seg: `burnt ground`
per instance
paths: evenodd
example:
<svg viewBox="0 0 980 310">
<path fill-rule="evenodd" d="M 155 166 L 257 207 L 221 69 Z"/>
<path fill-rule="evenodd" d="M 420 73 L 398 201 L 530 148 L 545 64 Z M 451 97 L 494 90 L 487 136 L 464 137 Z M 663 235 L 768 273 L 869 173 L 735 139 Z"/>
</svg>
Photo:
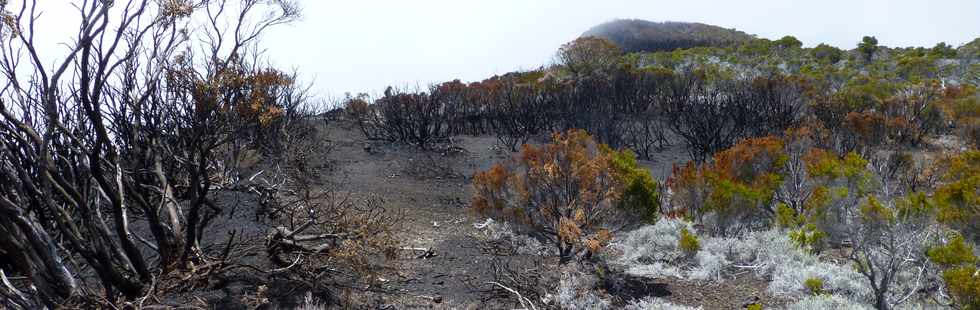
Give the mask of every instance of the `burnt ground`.
<svg viewBox="0 0 980 310">
<path fill-rule="evenodd" d="M 328 139 L 333 146 L 327 158 L 335 170 L 325 178 L 339 190 L 357 195 L 383 197 L 386 207 L 400 215 L 398 234 L 404 252 L 397 264 L 399 270 L 390 281 L 392 290 L 399 293 L 391 299 L 408 308 L 427 308 L 439 304 L 453 308 L 481 305 L 484 298 L 480 292 L 492 278 L 488 266 L 491 256 L 485 255 L 474 224 L 485 220 L 468 211 L 467 205 L 471 194 L 469 178 L 476 170 L 488 168 L 493 162 L 509 155 L 493 147 L 495 137 L 465 137 L 453 139 L 459 151 L 447 153 L 445 147 L 428 151 L 405 145 L 376 143 L 367 140 L 360 131 L 349 124 L 341 122 L 329 127 Z M 431 255 L 424 255 L 427 249 Z"/>
<path fill-rule="evenodd" d="M 470 178 L 476 171 L 489 168 L 494 162 L 508 158 L 512 153 L 496 147 L 496 138 L 489 136 L 454 137 L 452 143 L 423 150 L 413 146 L 370 141 L 351 123 L 341 120 L 329 123 L 323 137 L 330 147 L 321 152 L 318 167 L 324 167 L 315 182 L 325 191 L 343 192 L 359 198 L 381 198 L 388 213 L 398 215 L 398 226 L 394 227 L 401 249 L 396 258 L 383 263 L 386 268 L 377 272 L 375 288 L 340 289 L 324 299 L 345 299 L 373 304 L 390 305 L 386 309 L 513 309 L 521 307 L 508 294 L 493 290 L 489 282 L 494 280 L 494 266 L 506 261 L 513 269 L 556 277 L 559 273 L 555 264 L 544 258 L 501 253 L 486 242 L 485 231 L 474 226 L 488 220 L 469 211 L 468 204 L 472 194 Z M 768 295 L 767 281 L 746 273 L 720 281 L 694 281 L 672 278 L 650 279 L 620 279 L 618 287 L 607 285 L 607 291 L 619 305 L 631 299 L 647 296 L 660 297 L 672 303 L 714 309 L 739 309 L 748 304 L 759 303 L 766 308 L 776 308 L 788 302 Z M 262 302 L 263 294 L 284 309 L 298 305 L 306 294 L 301 287 L 282 279 L 272 279 L 257 273 L 240 272 L 227 276 L 218 274 L 208 287 L 185 287 L 185 295 L 169 296 L 159 301 L 171 305 L 191 305 L 219 309 L 249 309 Z M 256 219 L 257 203 L 255 195 L 231 192 L 218 194 L 221 204 L 235 206 L 218 216 L 204 234 L 204 243 L 214 249 L 225 245 L 231 230 L 236 231 L 236 251 L 230 255 L 242 262 L 258 266 L 270 266 L 263 245 L 269 228 Z M 686 162 L 689 158 L 683 146 L 670 147 L 655 155 L 653 160 L 639 162 L 661 180 L 669 175 L 673 165 Z M 914 154 L 923 158 L 936 151 Z M 146 232 L 136 228 L 138 234 L 146 236 Z"/>
<path fill-rule="evenodd" d="M 512 155 L 496 146 L 496 138 L 489 136 L 456 136 L 449 144 L 423 150 L 413 146 L 370 141 L 350 122 L 340 120 L 329 123 L 322 137 L 328 144 L 321 152 L 313 165 L 324 168 L 313 182 L 323 191 L 344 192 L 360 198 L 381 198 L 388 213 L 397 215 L 396 235 L 401 249 L 393 260 L 384 261 L 371 287 L 340 288 L 335 292 L 317 294 L 323 300 L 345 299 L 370 304 L 390 305 L 381 309 L 512 309 L 520 307 L 510 295 L 493 288 L 488 282 L 494 281 L 495 267 L 505 261 L 513 270 L 553 277 L 544 281 L 554 286 L 559 272 L 553 259 L 504 253 L 486 242 L 486 231 L 475 226 L 488 220 L 469 211 L 468 204 L 472 194 L 470 176 Z M 148 302 L 166 306 L 194 309 L 252 309 L 263 304 L 275 304 L 282 308 L 291 308 L 301 304 L 307 292 L 303 284 L 248 268 L 226 273 L 200 272 L 208 277 L 202 281 L 176 281 L 155 284 L 158 291 L 170 292 L 165 296 L 153 296 Z M 607 292 L 618 305 L 635 298 L 655 296 L 676 304 L 716 309 L 738 309 L 752 303 L 760 303 L 766 308 L 776 308 L 788 302 L 768 295 L 766 280 L 745 273 L 720 281 L 694 281 L 672 278 L 650 279 L 627 279 L 619 273 L 619 285 L 606 285 Z M 260 220 L 258 196 L 246 191 L 216 192 L 215 202 L 224 207 L 201 235 L 206 254 L 221 253 L 224 247 L 235 249 L 227 255 L 236 263 L 268 269 L 272 266 L 265 251 L 265 243 L 270 229 L 268 221 Z M 673 165 L 685 163 L 689 158 L 683 146 L 675 145 L 655 154 L 652 161 L 639 161 L 659 179 L 667 178 Z M 930 162 L 942 153 L 963 148 L 962 143 L 948 137 L 940 137 L 921 149 L 895 149 L 882 152 L 906 151 L 913 155 L 916 162 Z M 139 215 L 134 215 L 133 233 L 142 239 L 149 239 L 150 235 Z M 155 264 L 153 251 L 144 247 L 151 264 Z M 88 281 L 94 290 L 99 289 L 94 278 Z M 544 142 L 544 136 L 535 141 Z"/>
<path fill-rule="evenodd" d="M 484 232 L 473 226 L 487 220 L 467 210 L 468 202 L 471 196 L 470 178 L 476 171 L 489 168 L 493 163 L 511 156 L 509 152 L 496 147 L 496 138 L 487 136 L 454 138 L 450 145 L 437 147 L 427 151 L 409 145 L 387 144 L 369 141 L 353 124 L 338 121 L 330 126 L 327 136 L 332 146 L 327 158 L 334 169 L 323 177 L 338 190 L 360 195 L 382 197 L 390 211 L 399 212 L 402 219 L 399 236 L 403 247 L 420 250 L 405 250 L 397 263 L 398 271 L 385 280 L 393 293 L 384 298 L 402 308 L 494 309 L 515 307 L 514 302 L 487 292 L 492 287 L 486 282 L 493 281 L 492 263 L 496 259 L 508 260 L 516 268 L 536 268 L 534 259 L 517 257 L 495 257 L 480 236 Z M 702 283 L 677 279 L 644 279 L 651 284 L 629 294 L 637 296 L 659 296 L 677 304 L 703 306 L 707 309 L 741 308 L 746 302 L 757 299 L 767 306 L 778 304 L 765 295 L 766 282 L 747 275 L 719 283 Z M 685 162 L 688 158 L 683 147 L 675 146 L 657 154 L 652 161 L 640 162 L 659 179 L 669 175 L 672 164 Z M 431 249 L 431 255 L 425 255 L 422 249 Z"/>
</svg>

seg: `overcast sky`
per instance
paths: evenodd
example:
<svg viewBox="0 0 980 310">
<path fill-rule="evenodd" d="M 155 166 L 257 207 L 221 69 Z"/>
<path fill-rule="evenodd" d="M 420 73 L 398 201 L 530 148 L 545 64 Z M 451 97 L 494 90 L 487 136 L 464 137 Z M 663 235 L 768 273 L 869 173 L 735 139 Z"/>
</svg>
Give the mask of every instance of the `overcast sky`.
<svg viewBox="0 0 980 310">
<path fill-rule="evenodd" d="M 853 48 L 863 35 L 875 35 L 881 44 L 892 46 L 932 46 L 941 41 L 958 46 L 980 36 L 980 0 L 807 0 L 803 1 L 757 0 L 463 0 L 299 0 L 304 8 L 304 18 L 297 23 L 274 29 L 265 37 L 269 56 L 277 66 L 300 71 L 318 95 L 338 97 L 347 92 L 380 92 L 387 85 L 420 85 L 459 78 L 465 81 L 473 81 L 519 69 L 533 69 L 549 63 L 560 45 L 573 39 L 592 26 L 619 18 L 635 18 L 656 21 L 693 21 L 737 29 L 766 38 L 794 35 L 809 46 L 824 42 L 844 48 Z M 72 2 L 68 0 L 44 0 L 45 5 Z M 55 12 L 45 18 L 60 19 L 59 14 Z"/>
</svg>

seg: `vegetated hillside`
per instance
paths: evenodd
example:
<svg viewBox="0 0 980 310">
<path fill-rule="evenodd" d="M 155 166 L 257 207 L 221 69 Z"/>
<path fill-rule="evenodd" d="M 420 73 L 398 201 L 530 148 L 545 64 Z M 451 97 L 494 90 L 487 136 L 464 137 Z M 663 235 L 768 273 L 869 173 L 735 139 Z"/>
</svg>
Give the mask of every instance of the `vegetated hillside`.
<svg viewBox="0 0 980 310">
<path fill-rule="evenodd" d="M 627 52 L 639 52 L 668 51 L 681 48 L 688 48 L 704 46 L 726 46 L 755 39 L 755 36 L 733 29 L 729 29 L 701 23 L 675 22 L 656 22 L 633 19 L 623 19 L 604 23 L 594 27 L 583 33 L 582 37 L 589 36 L 604 38 L 618 45 Z"/>
<path fill-rule="evenodd" d="M 27 57 L 40 48 L 31 40 L 7 40 L 0 59 L 23 66 L 0 66 L 0 73 L 14 82 L 0 92 L 0 309 L 206 308 L 211 309 L 876 309 L 980 309 L 980 280 L 975 249 L 980 237 L 980 67 L 975 53 L 943 43 L 933 47 L 889 48 L 868 35 L 850 52 L 823 44 L 805 49 L 797 38 L 747 40 L 737 44 L 629 54 L 603 38 L 582 37 L 559 48 L 557 65 L 543 70 L 510 73 L 470 84 L 454 80 L 422 89 L 389 89 L 377 99 L 364 95 L 346 98 L 342 109 L 320 112 L 293 76 L 262 64 L 259 33 L 227 41 L 224 19 L 213 15 L 230 8 L 242 29 L 265 29 L 301 16 L 291 1 L 255 2 L 234 8 L 206 1 L 197 9 L 176 2 L 141 1 L 147 10 L 113 10 L 109 1 L 88 1 L 78 13 L 123 14 L 120 28 L 99 27 L 100 18 L 78 18 L 82 35 L 65 52 L 63 77 Z M 0 38 L 31 38 L 40 27 L 4 28 Z M 31 16 L 0 12 L 7 26 L 34 22 Z M 118 49 L 100 49 L 112 30 L 136 36 L 118 36 Z M 197 32 L 174 31 L 185 18 Z"/>
<path fill-rule="evenodd" d="M 975 246 L 980 237 L 977 227 L 980 183 L 980 102 L 977 57 L 963 56 L 944 42 L 933 47 L 893 48 L 879 45 L 873 36 L 861 37 L 857 49 L 845 50 L 823 44 L 807 49 L 792 35 L 775 40 L 755 39 L 728 46 L 627 53 L 604 38 L 582 37 L 559 48 L 556 67 L 512 73 L 469 84 L 456 80 L 413 91 L 388 90 L 381 98 L 350 97 L 345 112 L 367 139 L 432 148 L 448 143 L 466 148 L 468 137 L 496 136 L 500 149 L 514 154 L 472 175 L 470 209 L 494 220 L 486 222 L 486 253 L 507 262 L 490 270 L 497 299 L 508 299 L 514 307 L 546 309 L 657 309 L 686 306 L 714 309 L 832 309 L 969 308 L 978 305 Z M 517 263 L 529 259 L 542 269 Z M 686 158 L 663 155 L 686 153 Z"/>
<path fill-rule="evenodd" d="M 974 40 L 961 46 L 957 50 L 957 52 L 960 57 L 967 57 L 980 58 L 980 37 Z"/>
</svg>

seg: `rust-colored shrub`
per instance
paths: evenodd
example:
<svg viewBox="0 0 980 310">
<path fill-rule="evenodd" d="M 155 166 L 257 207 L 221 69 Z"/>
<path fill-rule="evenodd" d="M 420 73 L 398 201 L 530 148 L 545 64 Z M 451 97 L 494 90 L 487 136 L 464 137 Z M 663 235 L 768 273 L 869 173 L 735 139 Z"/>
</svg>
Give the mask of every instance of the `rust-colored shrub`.
<svg viewBox="0 0 980 310">
<path fill-rule="evenodd" d="M 597 252 L 611 240 L 609 229 L 625 221 L 627 213 L 619 204 L 627 193 L 630 178 L 623 176 L 621 169 L 617 169 L 615 159 L 623 154 L 595 142 L 585 131 L 573 130 L 563 134 L 555 134 L 551 144 L 540 146 L 525 145 L 522 151 L 509 160 L 477 173 L 472 180 L 475 192 L 471 205 L 478 212 L 511 221 L 526 232 L 557 246 L 563 264 L 580 255 Z"/>
<path fill-rule="evenodd" d="M 886 143 L 889 136 L 889 120 L 883 115 L 869 111 L 863 112 L 851 112 L 846 115 L 844 124 L 845 129 L 849 132 L 856 145 L 867 147 L 872 147 Z"/>
<path fill-rule="evenodd" d="M 674 193 L 672 200 L 675 206 L 688 210 L 695 220 L 705 224 L 709 233 L 726 235 L 749 229 L 767 226 L 776 213 L 772 203 L 776 189 L 782 184 L 782 178 L 780 174 L 787 159 L 782 140 L 772 136 L 745 140 L 731 148 L 715 154 L 713 163 L 698 165 L 690 163 L 682 167 L 676 167 L 669 183 Z"/>
<path fill-rule="evenodd" d="M 980 97 L 975 86 L 967 85 L 960 86 L 950 86 L 945 89 L 941 100 L 938 104 L 943 111 L 947 119 L 951 120 L 950 124 L 954 133 L 975 147 L 980 147 Z"/>
</svg>

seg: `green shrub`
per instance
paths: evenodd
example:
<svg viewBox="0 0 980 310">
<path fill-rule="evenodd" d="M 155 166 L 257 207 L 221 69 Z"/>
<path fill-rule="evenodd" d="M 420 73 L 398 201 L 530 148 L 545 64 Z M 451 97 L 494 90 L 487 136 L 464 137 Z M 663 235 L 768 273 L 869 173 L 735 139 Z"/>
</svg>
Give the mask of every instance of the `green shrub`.
<svg viewBox="0 0 980 310">
<path fill-rule="evenodd" d="M 823 289 L 824 281 L 819 278 L 809 278 L 804 281 L 804 285 L 813 296 L 824 294 Z"/>
<path fill-rule="evenodd" d="M 972 310 L 976 310 L 980 309 L 980 279 L 977 275 L 978 269 L 974 266 L 963 266 L 943 271 L 943 278 L 951 295 L 954 299 L 956 303 L 961 309 Z"/>
<path fill-rule="evenodd" d="M 835 64 L 842 60 L 844 52 L 839 49 L 835 47 L 825 44 L 820 44 L 812 49 L 811 53 L 814 58 L 818 59 L 821 63 L 828 64 Z"/>
<path fill-rule="evenodd" d="M 933 247 L 927 251 L 927 255 L 932 261 L 941 266 L 947 268 L 969 264 L 973 264 L 976 262 L 976 258 L 973 252 L 973 247 L 967 244 L 961 235 L 956 235 L 945 245 Z"/>
<path fill-rule="evenodd" d="M 795 228 L 801 226 L 804 220 L 802 216 L 798 215 L 796 211 L 785 203 L 780 203 L 777 208 L 776 220 L 779 227 L 784 228 Z"/>
<path fill-rule="evenodd" d="M 976 191 L 980 186 L 980 150 L 969 150 L 947 158 L 943 158 L 938 167 L 943 173 L 941 180 L 943 184 L 937 188 L 933 196 L 939 211 L 939 220 L 955 228 L 966 237 L 975 243 L 980 241 L 980 211 L 977 207 L 980 203 L 980 191 Z"/>
<path fill-rule="evenodd" d="M 648 170 L 638 166 L 636 160 L 636 156 L 632 151 L 626 150 L 619 152 L 609 151 L 612 155 L 610 164 L 618 181 L 625 185 L 621 198 L 619 202 L 619 206 L 639 216 L 645 221 L 652 223 L 656 221 L 660 208 L 660 193 L 658 189 L 657 183 L 653 178 Z"/>
<path fill-rule="evenodd" d="M 943 278 L 951 297 L 961 309 L 974 310 L 980 310 L 980 279 L 976 266 L 977 258 L 973 252 L 973 247 L 967 243 L 961 235 L 956 235 L 946 244 L 928 249 L 927 254 L 932 261 L 945 269 L 942 274 Z"/>
<path fill-rule="evenodd" d="M 690 255 L 696 254 L 700 249 L 700 242 L 696 236 L 690 232 L 686 227 L 681 230 L 681 235 L 678 241 L 678 248 L 682 250 L 685 254 Z"/>
<path fill-rule="evenodd" d="M 819 253 L 822 249 L 826 234 L 818 229 L 815 224 L 809 223 L 798 229 L 792 230 L 788 233 L 790 238 L 797 246 L 805 251 L 812 253 Z"/>
</svg>

